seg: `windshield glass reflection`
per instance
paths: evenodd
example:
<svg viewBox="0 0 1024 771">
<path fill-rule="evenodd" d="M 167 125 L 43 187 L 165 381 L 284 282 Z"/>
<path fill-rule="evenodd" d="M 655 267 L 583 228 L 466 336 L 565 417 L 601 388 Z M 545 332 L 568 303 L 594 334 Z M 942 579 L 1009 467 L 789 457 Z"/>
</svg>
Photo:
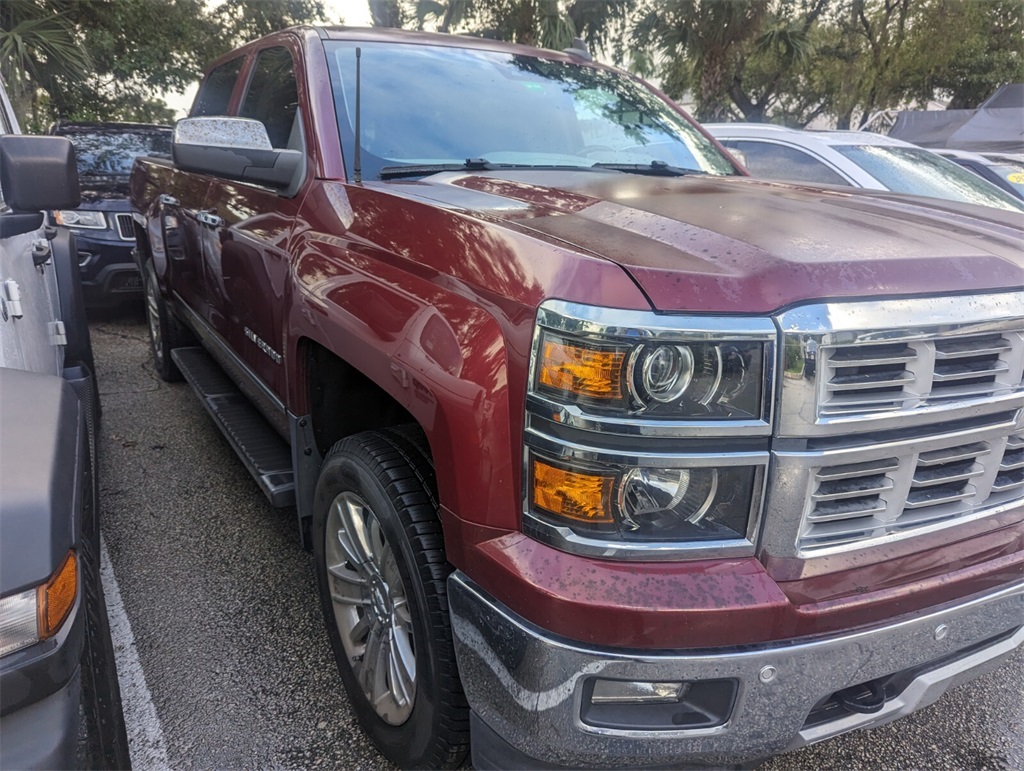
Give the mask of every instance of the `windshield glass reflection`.
<svg viewBox="0 0 1024 771">
<path fill-rule="evenodd" d="M 911 147 L 867 146 L 837 146 L 833 148 L 860 166 L 891 191 L 952 200 L 1024 212 L 1024 208 L 1008 194 L 969 171 L 929 150 Z"/>
<path fill-rule="evenodd" d="M 376 178 L 382 166 L 462 163 L 469 159 L 486 159 L 489 163 L 589 167 L 599 163 L 650 165 L 653 161 L 696 172 L 725 175 L 736 173 L 731 164 L 694 127 L 651 92 L 631 80 L 606 70 L 526 56 L 468 49 L 387 43 L 361 43 L 361 136 L 363 172 L 367 178 Z M 355 43 L 334 41 L 326 44 L 342 141 L 347 149 L 354 144 L 355 70 Z"/>
</svg>

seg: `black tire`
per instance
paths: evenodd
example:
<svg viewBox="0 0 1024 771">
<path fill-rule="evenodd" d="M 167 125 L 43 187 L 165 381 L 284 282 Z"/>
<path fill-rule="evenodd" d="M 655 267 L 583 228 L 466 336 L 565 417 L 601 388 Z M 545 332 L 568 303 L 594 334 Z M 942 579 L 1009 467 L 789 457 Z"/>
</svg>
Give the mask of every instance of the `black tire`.
<svg viewBox="0 0 1024 771">
<path fill-rule="evenodd" d="M 456 667 L 445 581 L 452 570 L 445 557 L 437 500 L 434 468 L 419 428 L 403 428 L 360 433 L 337 442 L 324 461 L 316 489 L 313 522 L 313 552 L 325 623 L 338 666 L 352 709 L 364 730 L 385 757 L 402 768 L 456 768 L 462 763 L 469 749 L 469 712 Z M 383 535 L 383 549 L 395 559 L 382 561 L 402 578 L 399 586 L 392 580 L 383 584 L 388 599 L 400 594 L 403 608 L 408 608 L 409 645 L 415 653 L 414 695 L 403 717 L 401 704 L 391 713 L 383 716 L 366 695 L 359 677 L 378 668 L 366 666 L 367 642 L 362 656 L 349 657 L 342 635 L 352 644 L 354 631 L 342 632 L 331 590 L 352 586 L 328 575 L 327 552 L 345 553 L 336 529 L 341 515 L 330 513 L 337 502 L 355 501 L 366 504 L 359 521 L 379 523 L 379 532 L 367 527 L 365 533 Z M 346 588 L 355 596 L 362 592 L 363 603 L 340 604 L 338 613 L 351 613 L 369 628 L 389 629 L 371 600 L 370 580 L 361 588 Z M 343 570 L 366 575 L 365 568 L 359 570 L 342 556 Z M 396 643 L 383 645 L 396 657 L 400 646 Z M 393 675 L 388 676 L 388 693 L 396 692 Z M 330 548 L 327 544 L 328 523 L 335 534 Z M 399 613 L 395 610 L 390 629 L 395 630 Z M 390 570 L 382 568 L 377 575 L 384 581 Z"/>
<path fill-rule="evenodd" d="M 187 344 L 188 340 L 180 325 L 172 316 L 160 292 L 156 276 L 151 262 L 147 260 L 144 264 L 143 275 L 145 309 L 151 345 L 154 367 L 161 378 L 168 382 L 179 382 L 183 377 L 171 358 L 172 349 Z"/>
<path fill-rule="evenodd" d="M 86 632 L 81 664 L 82 681 L 81 704 L 85 721 L 85 736 L 80 745 L 80 766 L 89 769 L 131 769 L 131 762 L 115 659 L 101 574 L 100 555 L 100 513 L 97 500 L 91 493 L 96 487 L 96 472 L 94 456 L 86 449 L 86 467 L 83 473 L 84 494 L 80 557 Z"/>
</svg>

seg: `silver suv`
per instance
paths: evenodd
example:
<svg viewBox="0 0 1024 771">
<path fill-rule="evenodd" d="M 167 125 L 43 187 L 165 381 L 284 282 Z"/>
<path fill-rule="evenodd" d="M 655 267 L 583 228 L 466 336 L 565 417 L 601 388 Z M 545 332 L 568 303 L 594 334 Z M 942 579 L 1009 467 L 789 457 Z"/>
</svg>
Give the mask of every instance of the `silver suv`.
<svg viewBox="0 0 1024 771">
<path fill-rule="evenodd" d="M 93 358 L 79 280 L 73 236 L 44 225 L 43 209 L 73 208 L 79 201 L 79 188 L 73 148 L 67 139 L 21 135 L 9 102 L 0 86 L 0 479 L 0 768 L 74 768 L 82 764 L 123 767 L 126 745 L 99 571 L 99 517 L 95 468 L 98 407 Z M 82 735 L 80 709 L 87 731 Z"/>
</svg>

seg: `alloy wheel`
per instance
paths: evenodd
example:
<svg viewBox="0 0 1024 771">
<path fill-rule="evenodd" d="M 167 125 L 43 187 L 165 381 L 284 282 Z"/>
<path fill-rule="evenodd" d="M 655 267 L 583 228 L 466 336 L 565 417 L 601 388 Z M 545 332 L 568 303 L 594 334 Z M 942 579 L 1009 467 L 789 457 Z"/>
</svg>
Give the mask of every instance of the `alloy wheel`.
<svg viewBox="0 0 1024 771">
<path fill-rule="evenodd" d="M 395 555 L 382 530 L 379 520 L 367 503 L 353 492 L 343 492 L 334 499 L 329 510 L 325 538 L 326 567 L 335 620 L 348 660 L 367 700 L 382 719 L 392 725 L 400 725 L 408 719 L 412 711 L 416 692 L 416 654 L 408 595 L 401 577 Z"/>
</svg>

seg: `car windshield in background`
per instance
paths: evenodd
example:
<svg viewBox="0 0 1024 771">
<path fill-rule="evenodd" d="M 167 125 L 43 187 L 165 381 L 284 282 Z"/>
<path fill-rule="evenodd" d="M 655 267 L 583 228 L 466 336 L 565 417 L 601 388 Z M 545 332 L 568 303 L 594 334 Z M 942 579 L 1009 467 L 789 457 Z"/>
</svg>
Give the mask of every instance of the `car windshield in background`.
<svg viewBox="0 0 1024 771">
<path fill-rule="evenodd" d="M 860 166 L 891 191 L 916 195 L 941 198 L 1023 212 L 1024 207 L 1008 194 L 969 171 L 930 151 L 914 147 L 834 145 L 834 149 Z"/>
<path fill-rule="evenodd" d="M 153 156 L 170 157 L 172 133 L 169 129 L 165 131 L 151 131 L 129 132 L 122 131 L 70 132 L 64 135 L 75 145 L 79 175 L 84 177 L 97 176 L 130 176 L 133 160 L 138 156 Z"/>
<path fill-rule="evenodd" d="M 1000 177 L 1016 190 L 1024 198 L 1024 166 L 1008 164 L 994 164 L 989 167 L 993 173 Z"/>
<path fill-rule="evenodd" d="M 588 168 L 601 163 L 649 169 L 651 164 L 700 173 L 728 175 L 737 173 L 729 161 L 693 126 L 649 90 L 611 71 L 527 56 L 449 47 L 430 47 L 411 44 L 361 43 L 361 138 L 363 176 L 377 178 L 382 168 L 405 165 L 462 164 L 469 159 L 481 159 L 495 165 L 551 166 Z M 356 44 L 338 41 L 326 43 L 339 126 L 345 146 L 354 144 Z M 352 159 L 347 157 L 349 175 Z"/>
</svg>

